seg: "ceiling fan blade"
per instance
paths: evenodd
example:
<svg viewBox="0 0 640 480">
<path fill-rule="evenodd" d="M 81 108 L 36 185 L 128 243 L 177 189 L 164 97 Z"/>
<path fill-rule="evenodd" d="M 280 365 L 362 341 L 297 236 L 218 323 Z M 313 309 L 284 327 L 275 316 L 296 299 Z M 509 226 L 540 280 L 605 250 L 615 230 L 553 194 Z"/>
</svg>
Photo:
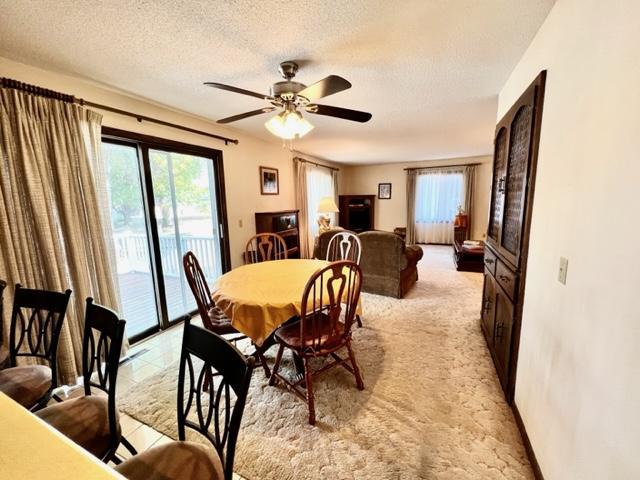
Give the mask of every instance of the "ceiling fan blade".
<svg viewBox="0 0 640 480">
<path fill-rule="evenodd" d="M 276 110 L 276 107 L 266 107 L 264 108 L 244 113 L 228 117 L 219 120 L 215 123 L 225 124 L 229 123 L 246 118 L 265 113 L 268 113 Z"/>
<path fill-rule="evenodd" d="M 265 100 L 271 101 L 272 97 L 258 93 L 232 86 L 214 82 L 204 82 L 204 85 L 211 86 L 211 87 L 229 91 L 245 95 L 251 96 Z"/>
<path fill-rule="evenodd" d="M 350 82 L 343 78 L 335 75 L 331 75 L 307 87 L 298 93 L 298 95 L 306 98 L 311 102 L 328 96 L 350 88 L 352 86 Z"/>
<path fill-rule="evenodd" d="M 348 109 L 344 108 L 325 105 L 311 104 L 305 107 L 306 111 L 310 113 L 335 117 L 358 122 L 363 123 L 369 121 L 372 117 L 371 113 Z"/>
</svg>

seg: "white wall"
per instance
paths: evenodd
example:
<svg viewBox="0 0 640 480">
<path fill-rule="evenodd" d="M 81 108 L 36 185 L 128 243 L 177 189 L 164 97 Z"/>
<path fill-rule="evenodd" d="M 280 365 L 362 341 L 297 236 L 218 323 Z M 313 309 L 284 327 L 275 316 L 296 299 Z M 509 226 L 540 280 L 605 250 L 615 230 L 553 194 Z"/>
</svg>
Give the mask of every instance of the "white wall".
<svg viewBox="0 0 640 480">
<path fill-rule="evenodd" d="M 295 208 L 295 202 L 292 159 L 296 154 L 281 146 L 281 142 L 275 138 L 272 144 L 232 129 L 224 128 L 208 120 L 197 117 L 139 98 L 80 79 L 29 66 L 0 57 L 0 76 L 6 77 L 69 94 L 88 100 L 221 135 L 239 139 L 239 144 L 226 146 L 223 142 L 187 132 L 146 122 L 139 123 L 136 119 L 98 110 L 103 116 L 103 125 L 139 133 L 221 150 L 223 154 L 231 259 L 234 267 L 242 263 L 242 255 L 246 242 L 255 232 L 254 212 L 259 211 L 271 211 Z M 260 194 L 259 179 L 259 169 L 261 165 L 279 168 L 280 194 L 264 196 Z M 318 161 L 306 155 L 299 156 Z"/>
<path fill-rule="evenodd" d="M 546 479 L 640 479 L 640 259 L 635 244 L 640 235 L 637 211 L 640 169 L 640 1 L 559 0 L 503 88 L 499 98 L 499 119 L 542 68 L 548 70 L 538 165 L 515 400 Z M 569 258 L 567 286 L 556 281 L 560 255 Z"/>
<path fill-rule="evenodd" d="M 407 223 L 406 180 L 407 174 L 404 168 L 412 168 L 424 166 L 441 166 L 471 163 L 481 163 L 477 169 L 475 189 L 475 206 L 474 206 L 471 237 L 475 239 L 485 239 L 488 219 L 488 208 L 491 184 L 492 160 L 491 155 L 481 157 L 470 157 L 418 162 L 368 165 L 364 166 L 352 166 L 344 169 L 343 184 L 340 194 L 375 194 L 375 229 L 391 231 L 396 227 L 404 227 Z M 392 183 L 392 198 L 388 200 L 377 199 L 378 183 Z"/>
</svg>

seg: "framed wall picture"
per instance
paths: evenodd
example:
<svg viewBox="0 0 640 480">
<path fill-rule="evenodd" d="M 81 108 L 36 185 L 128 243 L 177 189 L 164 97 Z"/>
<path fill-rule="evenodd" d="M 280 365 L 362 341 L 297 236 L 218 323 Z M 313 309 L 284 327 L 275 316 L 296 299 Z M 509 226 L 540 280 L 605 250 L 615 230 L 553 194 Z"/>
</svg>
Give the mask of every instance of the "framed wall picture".
<svg viewBox="0 0 640 480">
<path fill-rule="evenodd" d="M 378 186 L 378 199 L 391 199 L 392 185 L 391 183 L 379 183 Z"/>
<path fill-rule="evenodd" d="M 269 167 L 260 166 L 260 179 L 261 195 L 279 195 L 279 180 L 278 169 Z"/>
</svg>

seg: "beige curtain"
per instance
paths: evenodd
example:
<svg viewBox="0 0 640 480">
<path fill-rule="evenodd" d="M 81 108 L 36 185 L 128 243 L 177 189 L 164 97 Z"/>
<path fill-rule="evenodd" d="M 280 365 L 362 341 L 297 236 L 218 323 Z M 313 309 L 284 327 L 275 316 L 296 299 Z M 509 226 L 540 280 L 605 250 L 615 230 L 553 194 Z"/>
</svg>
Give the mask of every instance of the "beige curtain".
<svg viewBox="0 0 640 480">
<path fill-rule="evenodd" d="M 114 255 L 112 248 L 105 175 L 100 157 L 101 115 L 73 104 L 28 94 L 16 90 L 0 88 L 0 277 L 7 280 L 9 287 L 5 293 L 7 301 L 12 301 L 14 283 L 20 283 L 27 287 L 63 291 L 69 287 L 73 292 L 60 340 L 58 353 L 60 381 L 72 384 L 81 370 L 81 342 L 84 325 L 85 298 L 92 295 L 97 302 L 119 310 Z M 8 335 L 10 308 L 5 310 L 5 331 Z"/>
<path fill-rule="evenodd" d="M 477 167 L 478 166 L 472 165 L 464 167 L 464 180 L 465 202 L 463 207 L 468 216 L 467 240 L 472 237 L 473 227 L 474 191 Z"/>
<path fill-rule="evenodd" d="M 415 244 L 415 203 L 416 181 L 418 173 L 416 170 L 407 170 L 407 209 L 406 232 L 406 244 Z"/>
<path fill-rule="evenodd" d="M 298 219 L 299 223 L 300 249 L 300 254 L 301 258 L 310 258 L 311 254 L 309 250 L 309 237 L 308 214 L 307 187 L 307 163 L 298 158 L 294 158 L 295 191 L 296 203 L 296 207 L 299 211 Z"/>
</svg>

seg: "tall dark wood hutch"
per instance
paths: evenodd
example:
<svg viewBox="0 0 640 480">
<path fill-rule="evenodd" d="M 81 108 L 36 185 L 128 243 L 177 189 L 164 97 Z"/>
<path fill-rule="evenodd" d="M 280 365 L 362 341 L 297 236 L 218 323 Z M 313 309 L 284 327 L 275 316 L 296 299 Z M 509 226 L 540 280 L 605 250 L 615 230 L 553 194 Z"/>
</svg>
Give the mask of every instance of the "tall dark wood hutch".
<svg viewBox="0 0 640 480">
<path fill-rule="evenodd" d="M 496 126 L 494 145 L 493 183 L 491 197 L 490 214 L 484 260 L 484 281 L 481 325 L 503 389 L 509 404 L 513 399 L 520 335 L 530 226 L 546 73 L 542 71 Z"/>
<path fill-rule="evenodd" d="M 299 235 L 298 210 L 285 210 L 287 211 L 265 212 L 255 212 L 256 233 L 276 233 L 283 238 L 287 246 L 287 254 L 288 258 L 300 258 L 300 242 Z"/>
</svg>

